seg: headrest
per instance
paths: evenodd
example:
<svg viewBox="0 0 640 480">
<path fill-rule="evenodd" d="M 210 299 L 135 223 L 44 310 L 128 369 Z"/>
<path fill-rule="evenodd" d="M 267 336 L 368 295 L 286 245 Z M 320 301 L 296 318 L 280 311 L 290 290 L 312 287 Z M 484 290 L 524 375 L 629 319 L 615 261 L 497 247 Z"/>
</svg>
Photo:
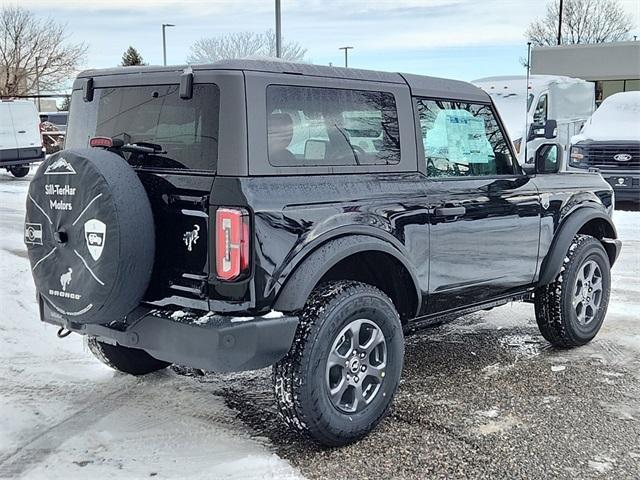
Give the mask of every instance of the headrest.
<svg viewBox="0 0 640 480">
<path fill-rule="evenodd" d="M 268 134 L 269 148 L 274 151 L 287 149 L 293 137 L 293 121 L 290 115 L 286 113 L 271 113 L 268 123 Z"/>
</svg>

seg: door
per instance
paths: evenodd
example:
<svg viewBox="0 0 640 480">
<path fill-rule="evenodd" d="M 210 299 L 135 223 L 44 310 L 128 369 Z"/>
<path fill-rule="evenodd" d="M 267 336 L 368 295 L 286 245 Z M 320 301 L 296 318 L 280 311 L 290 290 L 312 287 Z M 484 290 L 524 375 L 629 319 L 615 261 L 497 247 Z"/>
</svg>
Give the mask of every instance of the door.
<svg viewBox="0 0 640 480">
<path fill-rule="evenodd" d="M 527 163 L 533 163 L 536 149 L 542 144 L 551 141 L 541 136 L 533 136 L 536 135 L 540 135 L 544 130 L 548 117 L 548 93 L 544 91 L 538 98 L 531 118 L 527 135 Z"/>
<path fill-rule="evenodd" d="M 420 99 L 417 103 L 424 150 L 424 158 L 427 176 L 425 183 L 427 204 L 430 214 L 430 260 L 429 295 L 427 302 L 427 314 L 454 309 L 502 296 L 531 283 L 537 267 L 540 221 L 540 205 L 537 189 L 526 175 L 522 173 L 490 105 L 448 101 Z"/>
<path fill-rule="evenodd" d="M 0 151 L 3 151 L 5 155 L 8 159 L 10 155 L 18 157 L 15 151 L 17 144 L 13 122 L 9 102 L 2 102 L 0 105 Z"/>
</svg>

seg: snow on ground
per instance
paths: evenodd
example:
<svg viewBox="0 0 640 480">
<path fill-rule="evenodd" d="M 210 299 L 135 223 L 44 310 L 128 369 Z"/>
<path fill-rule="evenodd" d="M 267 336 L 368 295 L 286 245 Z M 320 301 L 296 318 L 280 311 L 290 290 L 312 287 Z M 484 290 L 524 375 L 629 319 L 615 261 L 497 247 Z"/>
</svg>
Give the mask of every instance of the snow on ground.
<svg viewBox="0 0 640 480">
<path fill-rule="evenodd" d="M 56 328 L 39 322 L 34 289 L 22 236 L 26 192 L 30 176 L 19 180 L 0 172 L 0 303 L 3 315 L 0 321 L 0 478 L 56 479 L 95 478 L 178 478 L 183 479 L 298 478 L 297 472 L 285 461 L 276 456 L 266 440 L 252 437 L 248 430 L 210 389 L 187 377 L 179 376 L 170 370 L 139 378 L 118 374 L 97 361 L 83 345 L 83 339 L 75 334 L 61 340 L 56 337 Z"/>
</svg>

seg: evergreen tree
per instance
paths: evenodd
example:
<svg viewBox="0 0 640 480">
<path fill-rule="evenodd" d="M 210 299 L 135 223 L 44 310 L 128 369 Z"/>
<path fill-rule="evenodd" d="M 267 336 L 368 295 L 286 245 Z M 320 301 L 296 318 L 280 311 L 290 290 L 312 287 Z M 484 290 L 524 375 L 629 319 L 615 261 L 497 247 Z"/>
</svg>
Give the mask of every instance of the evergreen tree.
<svg viewBox="0 0 640 480">
<path fill-rule="evenodd" d="M 125 52 L 122 57 L 122 61 L 121 66 L 129 66 L 146 65 L 141 54 L 133 47 L 129 46 Z"/>
</svg>

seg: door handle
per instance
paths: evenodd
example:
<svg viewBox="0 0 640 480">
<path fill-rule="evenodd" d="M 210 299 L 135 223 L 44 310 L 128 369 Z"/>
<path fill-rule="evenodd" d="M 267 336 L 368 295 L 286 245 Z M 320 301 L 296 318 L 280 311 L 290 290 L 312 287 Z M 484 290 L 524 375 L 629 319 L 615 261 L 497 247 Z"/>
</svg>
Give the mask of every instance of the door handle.
<svg viewBox="0 0 640 480">
<path fill-rule="evenodd" d="M 26 131 L 25 130 L 21 130 L 16 133 L 26 133 Z"/>
<path fill-rule="evenodd" d="M 438 216 L 450 217 L 451 216 L 460 216 L 466 214 L 466 208 L 463 206 L 457 206 L 455 207 L 443 207 L 435 209 L 435 214 Z"/>
</svg>

